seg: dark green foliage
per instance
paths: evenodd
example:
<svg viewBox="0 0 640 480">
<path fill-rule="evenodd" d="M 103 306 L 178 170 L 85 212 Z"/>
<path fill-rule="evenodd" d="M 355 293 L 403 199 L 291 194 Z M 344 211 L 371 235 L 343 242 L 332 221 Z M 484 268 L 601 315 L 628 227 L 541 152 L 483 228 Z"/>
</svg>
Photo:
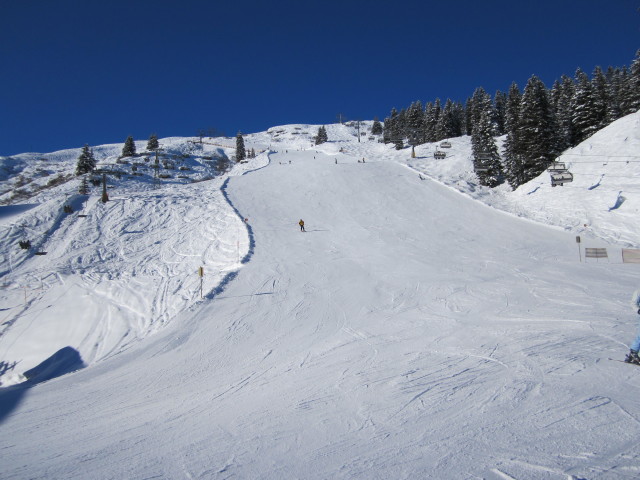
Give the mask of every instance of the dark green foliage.
<svg viewBox="0 0 640 480">
<path fill-rule="evenodd" d="M 319 126 L 318 132 L 315 139 L 315 144 L 318 145 L 322 144 L 328 141 L 328 137 L 325 126 L 321 126 L 320 128 Z"/>
<path fill-rule="evenodd" d="M 636 52 L 636 56 L 631 65 L 630 71 L 623 85 L 625 85 L 623 99 L 623 114 L 629 114 L 638 111 L 640 108 L 640 49 Z"/>
<path fill-rule="evenodd" d="M 584 140 L 597 131 L 599 123 L 595 104 L 592 85 L 587 74 L 578 68 L 575 75 L 575 92 L 573 97 L 571 106 L 572 112 L 572 122 L 574 126 L 575 136 L 575 141 L 578 143 Z"/>
<path fill-rule="evenodd" d="M 493 120 L 495 127 L 497 135 L 502 135 L 506 133 L 505 128 L 505 120 L 506 108 L 507 96 L 503 91 L 497 90 L 494 99 Z"/>
<path fill-rule="evenodd" d="M 517 130 L 517 150 L 522 156 L 522 169 L 523 181 L 526 182 L 534 178 L 544 171 L 548 166 L 559 154 L 558 128 L 555 116 L 546 87 L 538 77 L 534 75 L 529 80 L 524 90 L 520 107 L 520 113 Z"/>
<path fill-rule="evenodd" d="M 240 131 L 237 135 L 236 138 L 236 159 L 237 161 L 241 161 L 246 159 L 246 153 L 244 141 L 243 137 Z"/>
<path fill-rule="evenodd" d="M 136 152 L 136 148 L 135 143 L 132 136 L 128 136 L 126 140 L 122 151 L 122 157 L 128 157 L 135 156 Z"/>
<path fill-rule="evenodd" d="M 96 161 L 91 150 L 90 150 L 89 146 L 85 144 L 78 159 L 75 173 L 77 176 L 92 172 L 96 166 Z"/>
<path fill-rule="evenodd" d="M 608 117 L 608 107 L 609 101 L 608 82 L 601 68 L 600 67 L 596 67 L 592 76 L 591 86 L 592 86 L 593 105 L 596 124 L 598 130 L 612 122 Z"/>
<path fill-rule="evenodd" d="M 158 139 L 156 134 L 151 134 L 148 140 L 148 141 L 146 149 L 149 151 L 154 151 L 158 149 L 159 148 L 159 144 Z"/>
<path fill-rule="evenodd" d="M 410 145 L 418 145 L 424 142 L 423 139 L 424 125 L 425 117 L 421 101 L 416 102 L 412 103 L 406 113 L 405 122 L 404 135 L 401 137 L 407 137 Z"/>
<path fill-rule="evenodd" d="M 498 151 L 493 134 L 492 113 L 491 108 L 486 108 L 479 112 L 479 122 L 475 124 L 472 136 L 472 146 L 474 170 L 482 186 L 495 187 L 504 182 L 504 175 Z"/>
<path fill-rule="evenodd" d="M 375 117 L 373 123 L 371 130 L 372 135 L 381 135 L 383 132 L 383 127 L 381 123 L 378 119 L 379 118 Z"/>
</svg>

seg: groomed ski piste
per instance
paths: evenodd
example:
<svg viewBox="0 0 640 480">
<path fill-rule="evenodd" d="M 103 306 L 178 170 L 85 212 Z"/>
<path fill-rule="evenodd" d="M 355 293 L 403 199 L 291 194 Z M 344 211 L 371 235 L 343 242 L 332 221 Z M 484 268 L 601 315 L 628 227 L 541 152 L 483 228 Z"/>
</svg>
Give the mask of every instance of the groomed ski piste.
<svg viewBox="0 0 640 480">
<path fill-rule="evenodd" d="M 479 186 L 472 169 L 469 137 L 452 138 L 444 160 L 432 157 L 439 143 L 396 151 L 367 133 L 358 140 L 354 125 L 326 125 L 329 143 L 312 145 L 318 126 L 288 125 L 245 136 L 245 144 L 260 154 L 225 174 L 213 174 L 210 158 L 233 154 L 234 139 L 160 139 L 164 151 L 178 153 L 189 168 L 158 181 L 149 172 L 110 178 L 109 202 L 100 202 L 100 186 L 81 196 L 76 178 L 0 208 L 2 272 L 0 343 L 0 438 L 1 478 L 334 479 L 614 479 L 640 477 L 640 368 L 608 359 L 623 359 L 635 334 L 638 317 L 628 305 L 632 292 L 640 286 L 640 265 L 621 262 L 621 248 L 640 248 L 640 115 L 621 118 L 562 156 L 575 181 L 551 188 L 547 172 L 511 193 L 506 186 L 491 190 Z M 3 198 L 17 188 L 32 188 L 40 177 L 73 172 L 80 149 L 1 158 Z M 99 165 L 114 165 L 122 145 L 95 147 Z M 608 259 L 584 259 L 584 247 L 607 248 Z M 29 238 L 32 250 L 19 250 L 18 241 Z M 74 213 L 62 214 L 63 203 L 73 205 Z"/>
</svg>

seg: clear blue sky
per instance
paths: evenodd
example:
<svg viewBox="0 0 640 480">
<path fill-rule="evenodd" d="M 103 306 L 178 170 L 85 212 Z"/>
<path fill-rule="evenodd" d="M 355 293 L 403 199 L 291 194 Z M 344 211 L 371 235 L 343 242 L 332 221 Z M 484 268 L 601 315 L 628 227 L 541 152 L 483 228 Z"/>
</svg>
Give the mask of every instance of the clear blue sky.
<svg viewBox="0 0 640 480">
<path fill-rule="evenodd" d="M 629 66 L 640 46 L 640 0 L 435 1 L 343 0 L 254 1 L 144 0 L 0 0 L 0 156 L 29 151 L 45 152 L 81 146 L 123 142 L 128 135 L 145 140 L 153 132 L 161 136 L 192 136 L 200 129 L 214 127 L 230 135 L 255 132 L 286 123 L 334 124 L 338 112 L 352 119 L 384 118 L 392 107 L 403 108 L 415 100 L 430 101 L 437 98 L 465 101 L 479 85 L 493 95 L 497 89 L 506 91 L 513 80 L 522 88 L 533 73 L 549 85 L 563 74 L 573 75 L 578 66 L 590 74 L 595 66 Z"/>
</svg>

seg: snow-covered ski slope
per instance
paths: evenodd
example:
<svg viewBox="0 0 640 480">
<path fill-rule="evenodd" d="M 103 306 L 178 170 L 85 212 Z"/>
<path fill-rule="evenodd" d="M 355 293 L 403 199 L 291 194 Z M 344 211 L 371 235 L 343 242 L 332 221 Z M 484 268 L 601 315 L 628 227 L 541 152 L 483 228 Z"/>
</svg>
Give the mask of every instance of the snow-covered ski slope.
<svg viewBox="0 0 640 480">
<path fill-rule="evenodd" d="M 242 167 L 254 171 L 190 185 L 169 184 L 158 190 L 145 189 L 96 208 L 109 228 L 97 221 L 74 248 L 65 248 L 65 235 L 49 237 L 48 255 L 16 262 L 12 278 L 25 278 L 36 261 L 85 294 L 66 299 L 53 281 L 21 303 L 22 289 L 8 287 L 2 314 L 13 319 L 0 340 L 0 352 L 13 351 L 15 361 L 47 322 L 99 317 L 105 309 L 120 318 L 137 318 L 127 312 L 138 308 L 141 328 L 125 327 L 142 341 L 116 341 L 108 353 L 86 359 L 88 342 L 51 344 L 51 354 L 66 344 L 79 351 L 88 367 L 44 383 L 6 387 L 0 395 L 0 446 L 3 478 L 477 478 L 498 479 L 637 478 L 640 474 L 640 370 L 607 359 L 622 358 L 635 330 L 636 317 L 627 302 L 637 285 L 638 265 L 622 264 L 612 253 L 624 246 L 639 246 L 638 232 L 626 218 L 637 203 L 637 187 L 630 173 L 621 191 L 626 200 L 614 210 L 595 201 L 616 177 L 611 170 L 596 189 L 582 188 L 576 159 L 573 201 L 568 187 L 547 188 L 548 173 L 516 192 L 491 192 L 474 184 L 467 139 L 453 139 L 447 160 L 433 160 L 434 144 L 416 148 L 417 158 L 365 138 L 359 144 L 348 126 L 326 126 L 331 142 L 315 148 L 303 133 L 317 128 L 297 124 L 246 137 L 246 142 L 272 148 L 266 167 L 266 155 Z M 638 115 L 632 115 L 590 139 L 596 151 L 617 135 L 626 135 L 628 145 L 638 146 Z M 608 246 L 611 260 L 579 262 L 575 233 L 589 246 Z M 203 262 L 221 271 L 205 288 L 206 300 L 199 301 L 192 271 Z M 152 296 L 167 314 L 152 320 L 150 298 L 136 300 L 136 292 L 154 292 L 152 284 L 164 281 L 168 287 Z M 575 225 L 560 222 L 574 201 L 591 216 Z M 12 217 L 13 224 L 38 215 L 48 201 Z M 545 226 L 516 216 L 545 219 L 560 226 Z M 92 290 L 87 272 L 104 272 Z M 119 330 L 97 319 L 104 336 Z M 544 194 L 547 201 L 538 209 L 531 199 Z M 474 198 L 502 207 L 507 213 L 488 207 Z M 307 232 L 301 234 L 296 222 L 305 219 Z M 129 224 L 117 224 L 117 208 Z M 105 243 L 103 255 L 87 259 Z"/>
</svg>

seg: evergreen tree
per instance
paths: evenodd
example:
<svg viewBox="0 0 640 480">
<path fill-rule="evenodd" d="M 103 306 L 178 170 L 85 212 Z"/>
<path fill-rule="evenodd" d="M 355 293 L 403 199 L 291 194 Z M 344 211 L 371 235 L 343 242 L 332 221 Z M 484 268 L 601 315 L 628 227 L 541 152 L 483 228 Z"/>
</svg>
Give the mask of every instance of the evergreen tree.
<svg viewBox="0 0 640 480">
<path fill-rule="evenodd" d="M 436 105 L 430 102 L 425 106 L 425 115 L 423 125 L 423 134 L 422 136 L 425 142 L 436 142 L 436 129 L 437 121 L 439 114 L 439 103 Z M 440 102 L 437 99 L 436 102 Z"/>
<path fill-rule="evenodd" d="M 578 68 L 575 75 L 575 90 L 571 106 L 573 114 L 572 119 L 575 135 L 575 142 L 580 143 L 594 133 L 598 127 L 598 121 L 593 99 L 592 86 L 587 74 Z"/>
<path fill-rule="evenodd" d="M 322 127 L 319 127 L 317 135 L 315 145 L 319 145 L 328 141 L 328 137 L 327 134 L 326 129 L 324 126 L 320 126 Z"/>
<path fill-rule="evenodd" d="M 146 146 L 147 151 L 154 151 L 158 149 L 159 148 L 159 144 L 158 139 L 156 134 L 151 134 L 148 140 L 147 147 Z"/>
<path fill-rule="evenodd" d="M 592 100 L 594 111 L 596 125 L 596 129 L 601 129 L 608 125 L 611 121 L 608 116 L 608 106 L 609 102 L 608 93 L 608 86 L 606 78 L 601 68 L 599 66 L 594 69 L 591 82 Z"/>
<path fill-rule="evenodd" d="M 522 95 L 517 84 L 514 82 L 509 89 L 505 111 L 505 128 L 507 135 L 504 145 L 504 155 L 505 175 L 510 186 L 514 189 L 524 183 L 524 178 L 523 159 L 518 138 L 518 131 L 520 116 L 520 108 Z"/>
<path fill-rule="evenodd" d="M 383 129 L 382 125 L 378 119 L 378 117 L 375 117 L 373 123 L 371 130 L 372 135 L 380 135 L 383 133 Z"/>
<path fill-rule="evenodd" d="M 458 137 L 463 135 L 466 133 L 465 122 L 465 113 L 464 106 L 459 102 L 455 102 L 453 106 L 452 120 L 453 122 L 452 126 L 453 130 L 451 137 Z"/>
<path fill-rule="evenodd" d="M 136 154 L 136 148 L 135 143 L 132 136 L 128 136 L 126 140 L 122 151 L 122 157 L 128 157 L 135 156 Z"/>
<path fill-rule="evenodd" d="M 640 49 L 636 52 L 636 56 L 632 63 L 625 85 L 624 105 L 623 109 L 625 115 L 636 112 L 640 109 Z"/>
<path fill-rule="evenodd" d="M 398 130 L 397 124 L 399 115 L 397 111 L 394 106 L 391 111 L 390 116 L 385 119 L 384 123 L 383 136 L 383 140 L 385 144 L 394 142 L 394 139 L 397 134 Z"/>
<path fill-rule="evenodd" d="M 421 101 L 418 101 L 411 104 L 406 114 L 406 137 L 408 137 L 410 145 L 418 145 L 424 142 L 423 138 L 424 126 L 424 113 Z"/>
<path fill-rule="evenodd" d="M 561 83 L 560 92 L 556 109 L 556 113 L 559 129 L 559 146 L 560 150 L 564 150 L 569 147 L 575 145 L 575 129 L 573 123 L 573 119 L 572 102 L 575 95 L 575 85 L 573 79 L 565 75 L 561 76 Z"/>
<path fill-rule="evenodd" d="M 246 159 L 246 153 L 244 141 L 243 137 L 240 131 L 237 135 L 236 138 L 236 159 L 238 162 Z"/>
<path fill-rule="evenodd" d="M 531 180 L 543 172 L 559 153 L 558 130 L 557 121 L 550 102 L 548 92 L 542 81 L 535 75 L 529 79 L 522 97 L 517 133 L 518 149 L 522 156 L 522 166 L 524 182 Z"/>
<path fill-rule="evenodd" d="M 465 130 L 467 135 L 471 135 L 473 128 L 473 120 L 472 116 L 473 108 L 473 100 L 470 96 L 465 103 L 465 117 L 464 121 L 465 125 Z"/>
<path fill-rule="evenodd" d="M 76 174 L 77 176 L 93 172 L 96 166 L 96 161 L 92 152 L 87 144 L 85 144 L 78 158 L 76 169 Z"/>
<path fill-rule="evenodd" d="M 622 79 L 621 70 L 618 68 L 609 67 L 606 74 L 608 86 L 608 97 L 609 99 L 607 115 L 611 122 L 622 116 L 621 100 L 621 96 L 624 89 Z"/>
<path fill-rule="evenodd" d="M 472 137 L 472 150 L 474 159 L 473 163 L 475 172 L 481 185 L 488 186 L 492 188 L 501 184 L 504 180 L 504 175 L 498 151 L 493 134 L 492 111 L 486 108 L 479 112 L 479 120 L 474 126 Z"/>
<path fill-rule="evenodd" d="M 493 119 L 496 130 L 497 135 L 502 135 L 506 133 L 505 126 L 505 115 L 507 99 L 507 95 L 503 91 L 498 90 L 495 94 L 494 99 L 494 119 Z"/>
<path fill-rule="evenodd" d="M 453 102 L 448 98 L 436 124 L 436 138 L 439 140 L 452 137 L 454 136 Z"/>
</svg>

